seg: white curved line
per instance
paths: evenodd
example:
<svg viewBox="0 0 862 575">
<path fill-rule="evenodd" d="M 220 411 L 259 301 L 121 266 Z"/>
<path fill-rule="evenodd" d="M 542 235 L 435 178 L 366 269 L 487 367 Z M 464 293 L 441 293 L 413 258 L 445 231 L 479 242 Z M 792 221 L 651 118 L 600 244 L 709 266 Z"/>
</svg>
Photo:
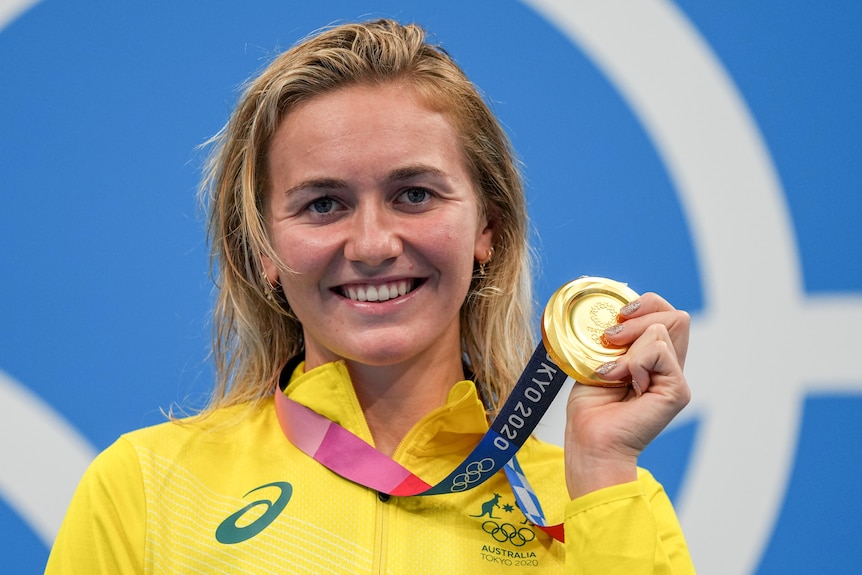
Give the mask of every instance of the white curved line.
<svg viewBox="0 0 862 575">
<path fill-rule="evenodd" d="M 0 31 L 22 14 L 40 1 L 41 0 L 0 0 Z"/>
<path fill-rule="evenodd" d="M 0 444 L 0 459 L 3 463 L 3 470 L 0 474 L 0 495 L 31 527 L 39 538 L 49 547 L 53 542 L 78 481 L 96 454 L 95 448 L 54 410 L 0 370 L 0 437 L 5 438 Z"/>
<path fill-rule="evenodd" d="M 862 340 L 855 331 L 862 323 L 862 296 L 847 295 L 831 296 L 827 299 L 820 297 L 807 300 L 800 316 L 798 333 L 804 353 L 811 360 L 795 362 L 803 379 L 817 383 L 816 387 L 819 391 L 832 390 L 851 390 L 858 392 L 862 376 L 862 371 L 858 362 Z"/>
<path fill-rule="evenodd" d="M 79 478 L 96 454 L 95 449 L 58 413 L 0 370 L 0 435 L 5 439 L 0 445 L 0 461 L 4 462 L 0 476 L 0 495 L 34 531 L 47 547 L 53 542 Z M 40 0 L 0 0 L 0 32 L 29 9 L 38 4 Z"/>
<path fill-rule="evenodd" d="M 571 37 L 611 80 L 639 118 L 660 154 L 679 193 L 701 261 L 704 294 L 711 311 L 720 312 L 733 301 L 750 296 L 752 281 L 763 280 L 789 288 L 780 295 L 787 304 L 797 295 L 800 277 L 795 250 L 786 247 L 796 245 L 784 196 L 763 141 L 745 105 L 722 66 L 693 27 L 672 4 L 659 0 L 598 0 L 571 2 L 563 0 L 526 0 L 543 11 Z M 770 260 L 766 266 L 759 254 L 769 254 Z M 730 212 L 731 218 L 715 217 Z M 764 221 L 763 214 L 773 215 Z"/>
<path fill-rule="evenodd" d="M 693 347 L 687 369 L 703 420 L 679 507 L 695 561 L 703 571 L 735 575 L 753 572 L 774 523 L 785 489 L 796 441 L 803 384 L 798 363 L 805 363 L 806 328 L 798 261 L 789 215 L 768 152 L 742 100 L 725 71 L 701 37 L 676 7 L 662 0 L 614 1 L 531 0 L 527 1 L 556 24 L 600 67 L 631 107 L 655 145 L 674 182 L 688 220 L 701 269 L 706 310 L 692 322 Z M 847 366 L 838 370 L 851 375 L 855 368 Z"/>
</svg>

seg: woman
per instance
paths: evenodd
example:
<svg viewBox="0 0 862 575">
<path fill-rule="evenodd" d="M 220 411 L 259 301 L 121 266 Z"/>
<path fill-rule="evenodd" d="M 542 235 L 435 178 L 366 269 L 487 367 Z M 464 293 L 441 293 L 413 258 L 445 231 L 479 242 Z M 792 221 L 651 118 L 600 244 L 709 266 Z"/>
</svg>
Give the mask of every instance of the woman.
<svg viewBox="0 0 862 575">
<path fill-rule="evenodd" d="M 218 277 L 215 355 L 219 380 L 210 406 L 199 416 L 129 433 L 99 456 L 82 480 L 49 560 L 48 572 L 499 573 L 685 573 L 693 571 L 678 523 L 660 484 L 637 466 L 637 456 L 689 400 L 683 369 L 689 317 L 654 294 L 645 295 L 620 311 L 620 322 L 604 334 L 610 344 L 631 346 L 625 356 L 598 369 L 605 378 L 631 380 L 627 388 L 575 386 L 568 401 L 564 452 L 530 437 L 516 456 L 550 522 L 564 522 L 564 537 L 554 538 L 525 519 L 505 474 L 499 473 L 474 488 L 438 496 L 393 496 L 350 474 L 373 476 L 394 460 L 432 486 L 458 467 L 480 441 L 532 352 L 530 275 L 523 190 L 506 137 L 474 87 L 444 51 L 425 42 L 422 29 L 385 20 L 331 28 L 284 53 L 249 84 L 227 127 L 217 136 L 203 189 L 209 193 L 210 231 Z M 370 460 L 356 436 L 378 449 Z"/>
</svg>

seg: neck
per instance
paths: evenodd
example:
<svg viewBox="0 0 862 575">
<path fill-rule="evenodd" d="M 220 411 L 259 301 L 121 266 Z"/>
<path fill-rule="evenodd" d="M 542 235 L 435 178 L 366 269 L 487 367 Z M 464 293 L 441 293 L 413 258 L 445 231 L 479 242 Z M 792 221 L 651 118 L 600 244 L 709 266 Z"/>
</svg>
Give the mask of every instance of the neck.
<svg viewBox="0 0 862 575">
<path fill-rule="evenodd" d="M 389 362 L 382 358 L 375 364 L 337 355 L 321 347 L 306 347 L 306 370 L 336 359 L 343 359 L 347 366 L 355 392 L 377 449 L 391 457 L 406 435 L 422 418 L 435 409 L 446 404 L 451 387 L 464 378 L 459 336 L 442 338 L 433 345 L 400 361 Z"/>
<path fill-rule="evenodd" d="M 398 446 L 410 430 L 428 413 L 445 404 L 452 386 L 464 377 L 460 361 L 457 366 L 423 365 L 370 366 L 347 362 L 355 390 L 377 449 L 390 456 L 394 454 Z"/>
</svg>

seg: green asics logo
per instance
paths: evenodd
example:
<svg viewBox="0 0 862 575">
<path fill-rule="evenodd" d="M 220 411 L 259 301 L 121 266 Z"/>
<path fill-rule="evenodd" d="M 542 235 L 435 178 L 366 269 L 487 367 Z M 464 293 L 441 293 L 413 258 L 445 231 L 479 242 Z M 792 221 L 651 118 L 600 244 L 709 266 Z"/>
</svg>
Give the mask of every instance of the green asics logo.
<svg viewBox="0 0 862 575">
<path fill-rule="evenodd" d="M 290 483 L 284 482 L 274 482 L 254 488 L 242 497 L 246 497 L 253 492 L 270 487 L 276 487 L 280 489 L 280 495 L 273 501 L 262 499 L 252 502 L 228 517 L 219 525 L 215 533 L 216 540 L 224 544 L 236 544 L 254 537 L 266 528 L 276 519 L 286 506 L 292 496 L 292 487 Z M 237 521 L 250 510 L 261 505 L 266 506 L 267 510 L 255 520 L 248 524 L 241 527 L 237 527 Z"/>
</svg>

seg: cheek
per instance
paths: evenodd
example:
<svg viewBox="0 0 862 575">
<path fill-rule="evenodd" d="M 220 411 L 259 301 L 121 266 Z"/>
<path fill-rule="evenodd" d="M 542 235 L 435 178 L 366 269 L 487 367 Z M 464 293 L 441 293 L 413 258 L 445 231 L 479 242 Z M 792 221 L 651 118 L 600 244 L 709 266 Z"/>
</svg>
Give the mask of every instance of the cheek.
<svg viewBox="0 0 862 575">
<path fill-rule="evenodd" d="M 320 279 L 333 260 L 336 250 L 330 241 L 302 230 L 285 230 L 273 238 L 274 248 L 287 269 L 280 272 L 280 282 L 284 295 L 292 309 L 299 316 L 301 321 L 309 306 L 314 307 L 320 294 L 319 289 Z"/>
<path fill-rule="evenodd" d="M 277 235 L 274 239 L 274 246 L 278 255 L 289 269 L 299 273 L 308 273 L 319 270 L 324 266 L 326 261 L 330 259 L 335 249 L 332 244 L 323 237 L 298 230 L 287 230 Z"/>
<path fill-rule="evenodd" d="M 445 262 L 447 267 L 457 270 L 457 276 L 471 278 L 473 269 L 474 249 L 473 227 L 462 223 L 452 223 L 439 226 L 426 236 L 425 243 L 427 249 L 426 253 L 433 254 L 433 257 L 441 262 Z"/>
</svg>

